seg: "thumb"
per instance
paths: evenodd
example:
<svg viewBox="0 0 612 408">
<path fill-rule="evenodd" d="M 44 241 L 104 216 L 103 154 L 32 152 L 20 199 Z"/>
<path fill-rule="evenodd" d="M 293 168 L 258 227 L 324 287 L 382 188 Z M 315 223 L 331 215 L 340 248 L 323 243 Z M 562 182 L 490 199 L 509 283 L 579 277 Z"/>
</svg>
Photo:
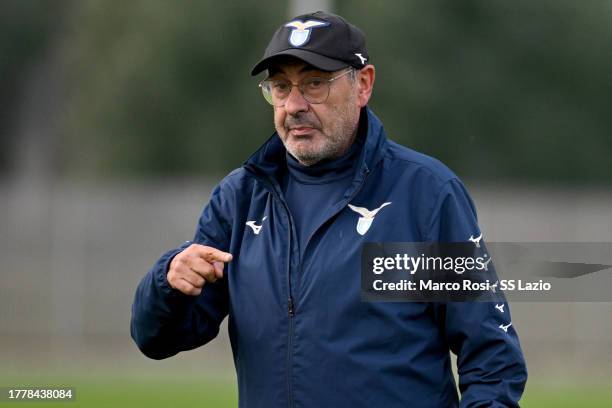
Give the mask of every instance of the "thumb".
<svg viewBox="0 0 612 408">
<path fill-rule="evenodd" d="M 224 262 L 214 261 L 213 264 L 215 276 L 219 279 L 223 278 Z"/>
</svg>

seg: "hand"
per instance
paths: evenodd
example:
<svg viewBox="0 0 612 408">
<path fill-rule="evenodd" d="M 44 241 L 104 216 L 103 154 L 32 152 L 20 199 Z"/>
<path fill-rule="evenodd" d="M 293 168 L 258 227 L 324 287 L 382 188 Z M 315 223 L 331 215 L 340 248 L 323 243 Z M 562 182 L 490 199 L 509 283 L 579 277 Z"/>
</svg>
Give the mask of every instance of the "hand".
<svg viewBox="0 0 612 408">
<path fill-rule="evenodd" d="M 224 263 L 232 260 L 232 255 L 212 247 L 196 244 L 192 244 L 173 258 L 167 274 L 167 281 L 171 287 L 187 295 L 194 296 L 199 296 L 206 282 L 213 283 L 218 279 L 223 278 L 223 273 Z"/>
</svg>

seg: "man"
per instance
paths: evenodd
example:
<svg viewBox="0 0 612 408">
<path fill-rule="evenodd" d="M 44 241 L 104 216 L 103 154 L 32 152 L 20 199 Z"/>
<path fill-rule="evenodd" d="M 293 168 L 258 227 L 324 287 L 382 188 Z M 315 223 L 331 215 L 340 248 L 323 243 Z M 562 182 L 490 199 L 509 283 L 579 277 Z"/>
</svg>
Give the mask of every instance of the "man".
<svg viewBox="0 0 612 408">
<path fill-rule="evenodd" d="M 380 121 L 367 106 L 376 79 L 361 31 L 338 16 L 320 12 L 294 18 L 276 30 L 261 61 L 253 68 L 252 75 L 268 70 L 268 76 L 260 85 L 264 97 L 273 107 L 276 133 L 238 169 L 229 174 L 214 190 L 200 218 L 194 240 L 164 254 L 139 285 L 133 307 L 131 334 L 143 354 L 159 360 L 203 345 L 214 338 L 224 317 L 229 314 L 229 331 L 238 379 L 240 407 L 516 407 L 525 386 L 526 368 L 514 326 L 498 326 L 511 321 L 507 306 L 503 315 L 491 303 L 367 302 L 360 299 L 360 254 L 364 242 L 460 242 L 480 235 L 473 204 L 459 179 L 440 162 L 388 140 Z M 458 356 L 460 403 L 451 369 L 450 350 Z"/>
</svg>

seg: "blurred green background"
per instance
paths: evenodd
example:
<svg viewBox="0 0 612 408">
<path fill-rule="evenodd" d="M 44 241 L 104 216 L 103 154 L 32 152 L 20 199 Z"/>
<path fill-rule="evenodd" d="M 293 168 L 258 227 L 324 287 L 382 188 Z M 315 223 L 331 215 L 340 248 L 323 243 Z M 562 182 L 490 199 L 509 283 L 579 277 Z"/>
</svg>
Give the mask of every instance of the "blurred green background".
<svg viewBox="0 0 612 408">
<path fill-rule="evenodd" d="M 2 97 L 0 128 L 4 130 L 0 170 L 6 173 L 19 168 L 10 155 L 20 133 L 5 131 L 20 125 L 20 109 L 40 109 L 41 101 L 24 107 L 14 102 L 35 68 L 46 63 L 53 69 L 51 79 L 29 93 L 56 106 L 53 121 L 55 143 L 47 143 L 47 171 L 64 176 L 123 177 L 130 174 L 140 177 L 224 173 L 238 166 L 273 130 L 270 110 L 259 94 L 257 80 L 249 76 L 250 67 L 258 60 L 273 30 L 282 23 L 290 11 L 287 3 L 266 0 L 239 2 L 133 0 L 129 2 L 88 0 L 44 2 L 27 0 L 5 2 L 0 16 L 2 28 L 0 74 Z M 377 68 L 377 83 L 371 105 L 383 120 L 391 138 L 438 157 L 466 178 L 490 181 L 501 180 L 565 183 L 610 183 L 612 175 L 608 154 L 612 149 L 610 104 L 612 61 L 612 4 L 605 0 L 578 2 L 566 0 L 514 1 L 347 1 L 333 1 L 334 10 L 360 26 L 366 32 L 371 59 Z"/>
<path fill-rule="evenodd" d="M 130 305 L 137 282 L 160 254 L 192 236 L 195 223 L 213 185 L 227 172 L 237 167 L 273 133 L 272 115 L 249 71 L 262 54 L 272 32 L 298 9 L 312 10 L 323 4 L 365 30 L 377 78 L 371 106 L 384 123 L 390 138 L 442 160 L 467 182 L 479 209 L 481 224 L 489 240 L 612 241 L 612 117 L 609 113 L 612 88 L 612 1 L 527 0 L 293 1 L 233 1 L 91 0 L 5 0 L 0 10 L 0 309 L 0 386 L 76 386 L 77 401 L 67 406 L 189 406 L 216 407 L 237 406 L 236 386 L 226 328 L 212 344 L 165 361 L 150 361 L 140 354 L 129 338 Z M 514 304 L 513 316 L 528 362 L 530 378 L 522 407 L 612 407 L 612 304 Z"/>
</svg>

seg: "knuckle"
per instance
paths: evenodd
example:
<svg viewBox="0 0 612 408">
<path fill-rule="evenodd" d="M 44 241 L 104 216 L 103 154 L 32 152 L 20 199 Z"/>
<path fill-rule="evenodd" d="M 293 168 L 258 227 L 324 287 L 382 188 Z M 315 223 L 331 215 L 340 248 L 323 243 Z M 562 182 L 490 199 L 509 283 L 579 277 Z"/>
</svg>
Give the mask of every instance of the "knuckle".
<svg viewBox="0 0 612 408">
<path fill-rule="evenodd" d="M 188 294 L 189 289 L 187 285 L 182 281 L 180 280 L 176 282 L 176 284 L 175 288 L 181 292 L 187 294 Z"/>
<path fill-rule="evenodd" d="M 178 264 L 171 267 L 168 273 L 168 276 L 173 276 L 171 277 L 177 278 L 181 276 L 184 269 L 184 266 Z"/>
<path fill-rule="evenodd" d="M 205 280 L 209 282 L 214 283 L 217 279 L 213 271 L 211 271 L 205 274 Z"/>
<path fill-rule="evenodd" d="M 209 247 L 199 244 L 194 243 L 189 247 L 195 252 L 199 252 L 206 251 L 207 247 L 208 249 Z"/>
<path fill-rule="evenodd" d="M 202 288 L 204 285 L 206 281 L 203 277 L 199 276 L 198 276 L 194 278 L 195 282 L 195 286 L 198 288 Z"/>
<path fill-rule="evenodd" d="M 195 295 L 199 294 L 200 290 L 201 289 L 196 288 L 188 283 L 184 281 L 183 280 L 182 287 L 182 292 L 188 295 Z"/>
<path fill-rule="evenodd" d="M 205 247 L 205 254 L 208 258 L 213 257 L 215 256 L 218 251 L 216 248 L 208 246 Z"/>
<path fill-rule="evenodd" d="M 197 257 L 200 251 L 201 246 L 197 244 L 191 244 L 184 252 L 187 258 L 188 257 L 193 258 L 193 257 Z"/>
<path fill-rule="evenodd" d="M 182 254 L 178 256 L 173 260 L 172 265 L 174 268 L 174 269 L 178 268 L 187 264 L 186 255 Z"/>
<path fill-rule="evenodd" d="M 196 272 L 200 275 L 204 275 L 208 273 L 209 273 L 210 269 L 211 269 L 209 264 L 204 261 L 199 260 L 198 262 L 195 262 L 191 269 Z"/>
</svg>

